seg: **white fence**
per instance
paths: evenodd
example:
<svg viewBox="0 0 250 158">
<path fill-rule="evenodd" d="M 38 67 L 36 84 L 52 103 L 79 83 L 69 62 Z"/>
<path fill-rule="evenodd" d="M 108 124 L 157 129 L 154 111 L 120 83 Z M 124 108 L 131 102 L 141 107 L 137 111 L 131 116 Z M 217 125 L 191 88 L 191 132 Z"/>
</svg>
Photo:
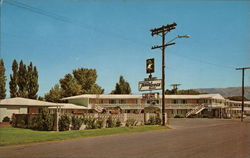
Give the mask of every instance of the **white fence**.
<svg viewBox="0 0 250 158">
<path fill-rule="evenodd" d="M 139 124 L 137 125 L 142 125 L 146 122 L 147 122 L 149 118 L 153 116 L 154 117 L 158 116 L 157 115 L 156 113 L 146 113 L 136 114 L 130 113 L 114 114 L 109 114 L 93 113 L 85 113 L 77 116 L 81 116 L 91 118 L 103 118 L 101 119 L 106 120 L 110 117 L 114 120 L 118 120 L 122 122 L 124 125 L 128 119 L 132 119 L 136 121 Z M 74 113 L 73 115 L 75 115 Z"/>
</svg>

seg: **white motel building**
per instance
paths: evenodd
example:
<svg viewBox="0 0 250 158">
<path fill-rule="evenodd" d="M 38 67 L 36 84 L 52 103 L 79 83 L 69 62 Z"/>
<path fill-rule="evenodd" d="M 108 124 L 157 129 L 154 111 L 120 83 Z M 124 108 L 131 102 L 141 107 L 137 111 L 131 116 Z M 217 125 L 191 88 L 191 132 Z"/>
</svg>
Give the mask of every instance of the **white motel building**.
<svg viewBox="0 0 250 158">
<path fill-rule="evenodd" d="M 177 115 L 185 117 L 195 116 L 202 117 L 202 116 L 211 117 L 224 118 L 239 117 L 241 112 L 241 102 L 228 100 L 219 94 L 201 94 L 199 95 L 165 95 L 165 110 L 169 117 L 173 117 Z M 122 94 L 103 94 L 99 95 L 93 94 L 86 94 L 64 98 L 62 99 L 68 101 L 68 103 L 86 107 L 88 109 L 93 110 L 93 112 L 101 112 L 105 109 L 106 112 L 112 113 L 115 109 L 119 109 L 119 112 L 126 113 L 144 113 L 144 108 L 149 107 L 156 107 L 160 109 L 162 108 L 161 100 L 161 94 L 153 103 L 145 98 L 144 98 L 142 94 L 120 95 Z M 250 114 L 250 102 L 244 101 L 245 105 L 244 112 L 246 114 Z"/>
<path fill-rule="evenodd" d="M 161 101 L 161 95 L 153 102 L 144 97 L 142 94 L 121 95 L 119 94 L 103 94 L 99 95 L 93 94 L 86 94 L 64 98 L 68 103 L 53 103 L 47 102 L 24 98 L 9 98 L 0 100 L 0 122 L 2 122 L 3 118 L 7 116 L 7 117 L 11 118 L 13 113 L 18 114 L 32 114 L 39 113 L 39 108 L 48 108 L 53 113 L 59 108 L 61 113 L 71 113 L 80 114 L 89 112 L 94 113 L 109 113 L 113 114 L 124 113 L 134 113 L 136 114 L 148 112 L 146 109 L 148 108 L 161 110 L 162 106 Z M 168 117 L 182 116 L 183 117 L 200 117 L 223 118 L 232 118 L 239 117 L 241 113 L 241 102 L 228 100 L 223 97 L 219 94 L 203 94 L 199 95 L 165 95 L 165 106 L 166 112 Z M 250 101 L 245 101 L 244 114 L 250 114 Z"/>
</svg>

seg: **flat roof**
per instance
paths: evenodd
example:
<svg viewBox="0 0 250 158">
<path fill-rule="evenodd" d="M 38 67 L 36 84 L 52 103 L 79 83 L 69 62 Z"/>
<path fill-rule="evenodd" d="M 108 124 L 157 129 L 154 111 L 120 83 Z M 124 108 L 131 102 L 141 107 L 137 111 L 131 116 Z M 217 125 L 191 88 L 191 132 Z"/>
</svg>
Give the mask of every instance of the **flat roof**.
<svg viewBox="0 0 250 158">
<path fill-rule="evenodd" d="M 17 97 L 15 98 L 9 98 L 0 100 L 0 106 L 7 106 L 5 105 L 10 106 L 37 106 L 44 107 L 57 106 L 61 106 L 60 104 L 56 103 L 49 102 L 43 101 L 32 99 Z"/>
<path fill-rule="evenodd" d="M 81 106 L 69 103 L 57 103 L 62 106 L 59 107 L 62 109 L 68 109 L 75 110 L 73 109 L 78 110 L 82 110 L 89 109 L 87 107 L 83 106 Z M 58 107 L 49 107 L 49 109 L 55 109 Z"/>
<path fill-rule="evenodd" d="M 142 94 L 99 94 L 101 95 L 95 94 L 82 94 L 84 95 L 80 95 L 69 97 L 64 98 L 61 100 L 70 100 L 79 99 L 90 98 L 97 99 L 95 98 L 104 99 L 142 99 Z M 200 99 L 205 98 L 220 99 L 224 99 L 224 97 L 219 94 L 202 94 L 198 95 L 165 95 L 165 98 L 168 99 Z M 159 97 L 161 98 L 161 94 Z"/>
</svg>

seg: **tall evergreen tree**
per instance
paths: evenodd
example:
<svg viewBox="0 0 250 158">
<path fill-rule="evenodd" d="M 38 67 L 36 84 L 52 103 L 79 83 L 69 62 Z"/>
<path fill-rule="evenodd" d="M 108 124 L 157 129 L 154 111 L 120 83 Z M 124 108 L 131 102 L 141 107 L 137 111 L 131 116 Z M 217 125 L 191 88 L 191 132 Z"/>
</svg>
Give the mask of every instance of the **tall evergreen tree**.
<svg viewBox="0 0 250 158">
<path fill-rule="evenodd" d="M 18 82 L 18 64 L 16 60 L 14 59 L 13 63 L 12 64 L 12 74 L 10 76 L 9 88 L 10 90 L 10 97 L 13 98 L 18 96 L 18 84 L 17 86 Z"/>
<path fill-rule="evenodd" d="M 0 61 L 0 99 L 4 99 L 6 96 L 6 86 L 5 88 L 6 84 L 6 80 L 5 71 L 4 62 L 2 58 Z"/>
<path fill-rule="evenodd" d="M 33 65 L 31 61 L 30 64 L 28 67 L 27 78 L 28 78 L 27 82 L 27 86 L 28 98 L 33 99 L 37 99 L 37 94 L 39 86 L 38 83 L 38 73 L 36 67 L 33 67 Z"/>
<path fill-rule="evenodd" d="M 87 93 L 88 94 L 103 94 L 104 93 L 104 89 L 101 89 L 103 88 L 98 85 L 98 84 L 94 83 L 96 84 L 93 84 L 91 88 Z"/>
<path fill-rule="evenodd" d="M 116 83 L 115 91 L 114 89 L 111 93 L 112 94 L 131 94 L 131 89 L 129 83 L 125 80 L 123 76 L 120 76 L 119 83 Z"/>
<path fill-rule="evenodd" d="M 54 102 L 58 102 L 56 103 L 61 102 L 63 101 L 59 100 L 62 98 L 62 89 L 61 89 L 59 84 L 56 84 L 49 92 L 45 94 L 44 99 L 45 97 L 45 101 Z"/>
<path fill-rule="evenodd" d="M 75 78 L 70 74 L 66 74 L 64 78 L 62 79 L 60 79 L 61 89 L 62 87 L 62 97 L 67 97 L 81 94 L 81 87 L 77 82 Z"/>
<path fill-rule="evenodd" d="M 28 97 L 28 93 L 27 88 L 28 90 L 28 73 L 26 67 L 25 63 L 24 65 L 22 59 L 19 64 L 18 77 L 18 96 L 21 97 L 26 98 Z"/>
</svg>

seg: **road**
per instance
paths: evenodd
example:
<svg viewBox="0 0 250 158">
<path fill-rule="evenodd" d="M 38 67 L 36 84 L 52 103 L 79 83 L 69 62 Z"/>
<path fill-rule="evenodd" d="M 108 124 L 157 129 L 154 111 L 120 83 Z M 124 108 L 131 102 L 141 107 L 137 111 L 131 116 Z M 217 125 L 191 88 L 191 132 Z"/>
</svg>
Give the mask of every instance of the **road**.
<svg viewBox="0 0 250 158">
<path fill-rule="evenodd" d="M 170 121 L 172 129 L 151 132 L 128 134 L 108 136 L 88 138 L 51 142 L 6 147 L 0 147 L 0 158 L 20 158 L 18 157 L 26 158 L 32 157 L 37 158 L 76 158 L 80 157 L 87 158 L 250 158 L 250 120 L 249 118 L 241 122 L 238 120 L 210 119 L 174 119 Z"/>
</svg>

